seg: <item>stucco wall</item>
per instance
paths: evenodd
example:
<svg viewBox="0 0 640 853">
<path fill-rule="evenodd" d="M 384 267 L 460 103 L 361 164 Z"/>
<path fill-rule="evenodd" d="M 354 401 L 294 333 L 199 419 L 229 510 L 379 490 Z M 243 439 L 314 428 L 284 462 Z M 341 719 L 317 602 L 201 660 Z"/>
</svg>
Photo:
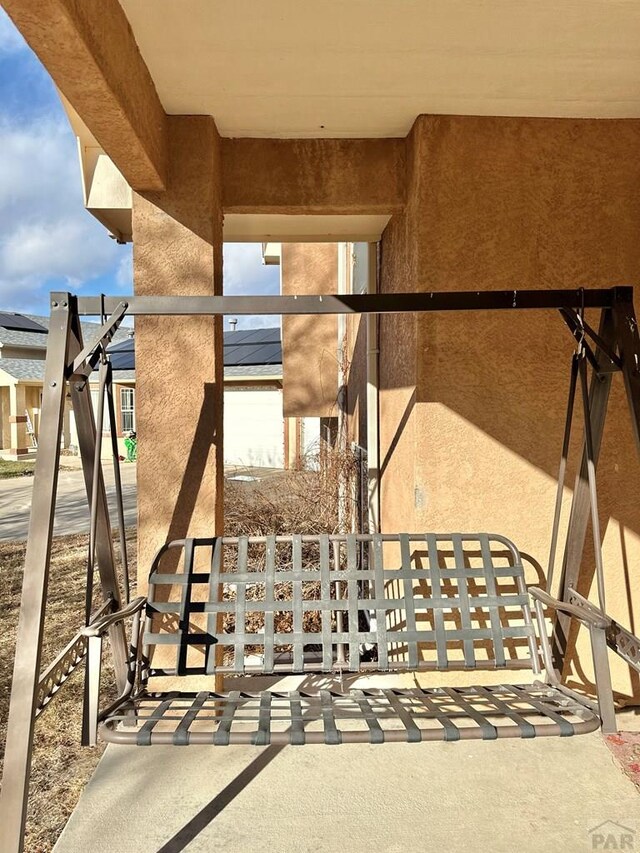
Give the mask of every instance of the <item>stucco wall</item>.
<svg viewBox="0 0 640 853">
<path fill-rule="evenodd" d="M 415 424 L 417 322 L 414 314 L 381 315 L 379 326 L 380 483 L 381 523 L 383 530 L 412 531 L 415 527 Z M 381 292 L 402 292 L 420 288 L 417 275 L 420 250 L 420 220 L 426 170 L 422 163 L 422 135 L 415 124 L 407 140 L 407 204 L 404 212 L 392 218 L 382 237 L 379 288 Z"/>
<path fill-rule="evenodd" d="M 383 237 L 382 289 L 388 291 L 603 286 L 633 283 L 640 278 L 640 195 L 640 121 L 420 117 L 408 140 L 409 198 L 406 211 L 392 220 Z M 446 530 L 493 530 L 511 537 L 529 558 L 529 580 L 540 580 L 548 557 L 556 476 L 562 437 L 572 342 L 557 313 L 428 315 L 418 318 L 383 318 L 381 340 L 382 521 L 385 529 Z M 608 612 L 624 624 L 638 630 L 640 607 L 635 592 L 640 586 L 640 472 L 619 377 L 614 384 L 599 470 L 600 510 L 604 538 Z M 625 694 L 638 693 L 638 680 L 612 655 L 616 687 Z M 581 651 L 572 678 L 590 680 L 589 654 Z M 572 464 L 567 483 L 573 485 L 581 431 L 576 421 Z M 593 565 L 593 551 L 587 544 L 584 567 L 588 577 Z M 580 591 L 595 596 L 588 581 Z"/>
<path fill-rule="evenodd" d="M 336 402 L 338 387 L 337 350 L 337 319 L 332 316 L 311 316 L 284 316 L 282 326 L 283 348 L 283 404 L 285 417 L 304 417 L 337 416 Z M 319 243 L 315 244 L 283 244 L 281 258 L 282 294 L 324 294 L 337 292 L 337 243 Z"/>
</svg>

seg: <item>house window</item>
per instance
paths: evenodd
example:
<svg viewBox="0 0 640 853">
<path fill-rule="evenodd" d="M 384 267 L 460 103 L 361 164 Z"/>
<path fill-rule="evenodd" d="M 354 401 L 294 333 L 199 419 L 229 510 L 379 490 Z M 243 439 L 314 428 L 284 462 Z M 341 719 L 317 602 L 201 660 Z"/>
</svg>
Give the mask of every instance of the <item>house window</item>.
<svg viewBox="0 0 640 853">
<path fill-rule="evenodd" d="M 120 388 L 120 395 L 121 421 L 121 428 L 123 433 L 135 431 L 135 393 L 133 388 Z"/>
</svg>

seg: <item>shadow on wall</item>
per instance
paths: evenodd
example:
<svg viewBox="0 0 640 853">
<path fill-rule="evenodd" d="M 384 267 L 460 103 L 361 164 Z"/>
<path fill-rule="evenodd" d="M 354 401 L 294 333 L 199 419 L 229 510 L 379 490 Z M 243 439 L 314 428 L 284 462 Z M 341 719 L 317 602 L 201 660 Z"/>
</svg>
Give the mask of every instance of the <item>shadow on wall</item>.
<svg viewBox="0 0 640 853">
<path fill-rule="evenodd" d="M 555 481 L 557 477 L 565 421 L 573 340 L 557 312 L 473 312 L 454 314 L 425 315 L 408 321 L 416 329 L 415 382 L 403 408 L 392 409 L 393 421 L 382 449 L 382 489 L 398 489 L 396 454 L 405 457 L 412 451 L 411 468 L 417 482 L 434 501 L 423 508 L 410 506 L 415 525 L 429 527 L 431 515 L 440 526 L 444 517 L 455 527 L 457 510 L 479 522 L 487 511 L 491 518 L 504 516 L 507 535 L 513 519 L 521 535 L 530 512 L 529 528 L 537 530 L 531 547 L 539 558 L 547 559 L 553 519 L 553 503 L 547 481 L 537 494 L 537 479 L 514 459 L 513 453 Z M 638 628 L 632 593 L 637 581 L 638 542 L 628 545 L 629 533 L 640 535 L 640 468 L 622 376 L 614 374 L 598 469 L 599 512 L 602 537 L 606 540 L 605 573 L 609 566 L 608 611 L 633 631 Z M 406 328 L 383 318 L 383 327 L 381 420 L 385 421 L 385 391 L 412 388 L 412 362 L 403 365 L 396 355 L 385 356 L 400 328 Z M 581 457 L 583 436 L 581 402 L 577 397 L 566 485 L 572 490 Z M 592 533 L 588 527 L 579 591 L 588 596 L 595 568 Z M 583 688 L 590 685 L 575 652 L 577 629 L 572 626 L 570 661 Z M 559 577 L 568 511 L 566 503 L 555 577 Z M 630 670 L 630 682 L 634 696 L 640 696 L 640 678 Z M 488 448 L 482 433 L 499 445 L 490 449 L 490 460 L 477 457 Z M 598 316 L 588 316 L 589 322 L 597 328 Z M 404 357 L 411 358 L 410 348 L 404 348 Z"/>
</svg>

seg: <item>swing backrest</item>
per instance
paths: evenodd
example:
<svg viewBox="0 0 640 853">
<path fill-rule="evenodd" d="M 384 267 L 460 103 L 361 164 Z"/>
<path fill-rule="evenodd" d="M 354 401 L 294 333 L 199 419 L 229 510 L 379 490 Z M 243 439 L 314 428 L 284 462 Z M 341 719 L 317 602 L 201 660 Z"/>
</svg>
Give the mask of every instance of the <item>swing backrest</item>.
<svg viewBox="0 0 640 853">
<path fill-rule="evenodd" d="M 520 553 L 509 539 L 491 534 L 388 534 L 236 537 L 179 540 L 165 545 L 155 558 L 149 578 L 148 601 L 143 645 L 152 662 L 148 675 L 196 675 L 222 673 L 283 673 L 427 670 L 525 668 L 539 671 L 535 637 Z M 183 551 L 182 560 L 176 563 L 176 548 Z"/>
</svg>

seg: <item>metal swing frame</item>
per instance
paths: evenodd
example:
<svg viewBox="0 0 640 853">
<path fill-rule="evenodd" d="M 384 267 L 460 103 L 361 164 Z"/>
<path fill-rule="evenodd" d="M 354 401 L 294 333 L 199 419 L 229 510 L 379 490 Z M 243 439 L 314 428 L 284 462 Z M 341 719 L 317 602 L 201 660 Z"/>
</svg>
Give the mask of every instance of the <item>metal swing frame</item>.
<svg viewBox="0 0 640 853">
<path fill-rule="evenodd" d="M 25 823 L 35 719 L 87 655 L 87 634 L 79 632 L 44 673 L 40 668 L 65 397 L 68 387 L 76 420 L 80 452 L 91 515 L 85 624 L 89 627 L 107 614 L 124 610 L 129 599 L 122 507 L 118 506 L 124 584 L 118 580 L 100 452 L 104 398 L 108 404 L 108 416 L 114 425 L 110 369 L 105 350 L 125 315 L 144 316 L 274 314 L 341 314 L 497 310 L 558 310 L 579 343 L 580 362 L 574 372 L 581 377 L 587 424 L 581 464 L 575 485 L 560 579 L 560 598 L 564 603 L 602 615 L 601 611 L 575 593 L 589 521 L 594 509 L 593 488 L 613 373 L 622 372 L 636 443 L 640 451 L 640 342 L 631 286 L 601 289 L 516 290 L 320 296 L 233 297 L 213 296 L 183 297 L 77 297 L 67 293 L 53 293 L 43 392 L 40 440 L 35 476 L 17 641 L 0 808 L 0 850 L 14 853 L 23 849 Z M 640 672 L 640 640 L 608 616 L 607 644 L 629 664 Z M 129 655 L 122 620 L 112 623 L 109 633 L 118 689 L 122 693 L 130 679 Z M 558 612 L 553 631 L 553 669 L 561 674 L 569 635 L 569 613 Z M 86 345 L 82 338 L 80 316 L 99 316 L 103 322 L 97 338 Z M 96 426 L 88 379 L 99 364 L 100 403 Z M 91 582 L 95 565 L 98 570 L 104 600 L 92 616 Z M 584 320 L 584 309 L 600 309 L 600 324 L 597 333 Z M 121 495 L 114 428 L 112 436 L 117 492 Z M 564 479 L 568 438 L 565 433 L 560 479 Z M 558 535 L 555 523 L 550 566 L 554 563 Z M 591 384 L 586 388 L 586 360 L 592 367 Z"/>
</svg>

